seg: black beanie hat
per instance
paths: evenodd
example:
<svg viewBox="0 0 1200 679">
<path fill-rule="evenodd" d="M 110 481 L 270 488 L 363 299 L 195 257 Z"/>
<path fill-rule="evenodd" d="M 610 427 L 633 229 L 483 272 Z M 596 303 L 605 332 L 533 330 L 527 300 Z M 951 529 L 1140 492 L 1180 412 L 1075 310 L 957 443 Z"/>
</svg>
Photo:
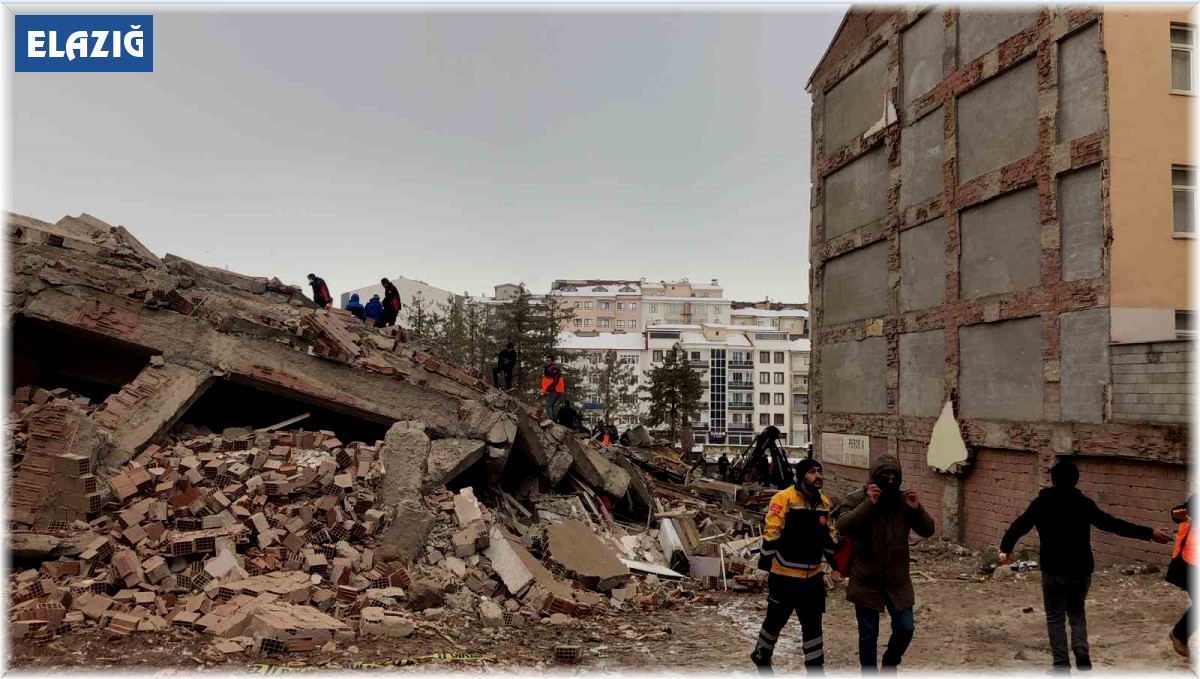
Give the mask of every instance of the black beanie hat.
<svg viewBox="0 0 1200 679">
<path fill-rule="evenodd" d="M 823 469 L 823 468 L 820 462 L 811 458 L 807 458 L 797 463 L 795 467 L 795 473 L 796 483 L 801 482 L 808 471 L 813 468 Z"/>
</svg>

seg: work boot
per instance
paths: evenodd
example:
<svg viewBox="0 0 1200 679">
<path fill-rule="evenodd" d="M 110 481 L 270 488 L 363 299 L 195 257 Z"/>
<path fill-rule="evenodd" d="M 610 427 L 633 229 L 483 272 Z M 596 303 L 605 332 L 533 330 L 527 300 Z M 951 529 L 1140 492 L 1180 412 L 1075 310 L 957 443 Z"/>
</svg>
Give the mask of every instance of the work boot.
<svg viewBox="0 0 1200 679">
<path fill-rule="evenodd" d="M 757 649 L 750 654 L 751 661 L 757 666 L 758 673 L 762 676 L 773 676 L 773 671 L 771 663 L 771 655 L 761 655 Z"/>
<path fill-rule="evenodd" d="M 1176 653 L 1186 658 L 1189 657 L 1189 649 L 1187 643 L 1178 639 L 1174 635 L 1172 630 L 1168 635 L 1168 638 L 1172 645 L 1172 646 Z"/>
<path fill-rule="evenodd" d="M 1092 671 L 1092 665 L 1089 654 L 1083 653 L 1083 654 L 1076 652 L 1075 655 L 1075 666 L 1078 671 Z"/>
</svg>

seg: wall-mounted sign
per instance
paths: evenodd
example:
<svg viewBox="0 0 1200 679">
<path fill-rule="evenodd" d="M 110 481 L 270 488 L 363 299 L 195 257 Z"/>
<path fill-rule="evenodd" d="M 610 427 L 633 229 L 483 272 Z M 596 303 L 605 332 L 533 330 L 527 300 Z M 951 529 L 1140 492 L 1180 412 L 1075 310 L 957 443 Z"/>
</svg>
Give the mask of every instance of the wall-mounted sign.
<svg viewBox="0 0 1200 679">
<path fill-rule="evenodd" d="M 821 461 L 826 464 L 835 464 L 843 466 L 865 469 L 870 469 L 870 437 L 857 435 L 822 433 L 821 438 Z"/>
</svg>

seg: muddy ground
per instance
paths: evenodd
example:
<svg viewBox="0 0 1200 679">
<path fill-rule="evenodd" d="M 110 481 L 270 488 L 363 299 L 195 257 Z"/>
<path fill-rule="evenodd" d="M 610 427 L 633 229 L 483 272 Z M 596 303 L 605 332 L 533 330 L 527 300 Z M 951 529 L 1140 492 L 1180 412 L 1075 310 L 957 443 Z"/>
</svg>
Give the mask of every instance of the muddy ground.
<svg viewBox="0 0 1200 679">
<path fill-rule="evenodd" d="M 717 593 L 710 604 L 694 602 L 673 608 L 634 611 L 557 626 L 543 623 L 522 629 L 484 630 L 464 615 L 449 615 L 406 640 L 371 640 L 339 644 L 337 650 L 275 659 L 242 652 L 224 656 L 210 649 L 210 638 L 182 630 L 112 639 L 93 629 L 67 634 L 48 644 L 14 640 L 8 661 L 9 669 L 38 671 L 95 670 L 149 672 L 166 668 L 190 671 L 250 672 L 257 663 L 285 664 L 291 662 L 330 669 L 351 664 L 411 658 L 413 671 L 523 671 L 545 669 L 608 671 L 627 669 L 640 672 L 675 671 L 750 672 L 748 654 L 765 610 L 765 594 Z M 917 633 L 903 664 L 905 670 L 1041 672 L 1050 666 L 1038 572 L 1021 573 L 1004 580 L 976 580 L 977 557 L 944 551 L 937 553 L 914 552 Z M 1161 573 L 1126 575 L 1112 568 L 1097 572 L 1087 603 L 1093 662 L 1097 672 L 1189 672 L 1186 661 L 1173 652 L 1165 636 L 1187 605 L 1186 594 L 1163 581 Z M 841 589 L 831 592 L 824 623 L 827 674 L 857 674 L 854 612 Z M 776 668 L 781 672 L 800 672 L 798 627 L 794 620 L 785 628 L 776 651 Z M 558 644 L 578 644 L 583 652 L 579 666 L 565 666 L 554 662 L 553 649 Z M 486 655 L 487 661 L 436 659 L 427 656 L 449 653 Z"/>
</svg>

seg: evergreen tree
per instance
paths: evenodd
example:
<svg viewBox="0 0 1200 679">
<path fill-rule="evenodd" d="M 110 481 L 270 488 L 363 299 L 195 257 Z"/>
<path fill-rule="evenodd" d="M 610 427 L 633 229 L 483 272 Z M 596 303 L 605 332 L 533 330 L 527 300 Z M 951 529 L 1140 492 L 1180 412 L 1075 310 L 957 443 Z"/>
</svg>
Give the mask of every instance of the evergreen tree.
<svg viewBox="0 0 1200 679">
<path fill-rule="evenodd" d="M 596 365 L 589 366 L 586 376 L 590 387 L 588 396 L 601 405 L 601 417 L 603 422 L 611 423 L 614 416 L 636 415 L 639 401 L 638 385 L 638 375 L 634 365 L 620 362 L 616 351 L 608 350 Z"/>
<path fill-rule="evenodd" d="M 555 349 L 561 334 L 560 329 L 574 317 L 574 310 L 562 303 L 553 295 L 548 295 L 543 302 L 535 303 L 522 285 L 520 293 L 510 302 L 496 306 L 491 330 L 495 347 L 502 347 L 513 341 L 517 356 L 513 382 L 515 393 L 529 402 L 535 402 L 540 396 L 540 384 L 545 355 L 554 354 L 561 369 L 572 357 Z M 564 379 L 568 398 L 572 398 L 577 388 L 577 381 L 564 371 Z"/>
<path fill-rule="evenodd" d="M 419 291 L 413 295 L 407 307 L 408 311 L 408 329 L 412 337 L 427 340 L 433 340 L 441 333 L 441 316 L 423 296 Z"/>
<path fill-rule="evenodd" d="M 648 397 L 649 407 L 648 424 L 653 425 L 668 424 L 673 442 L 679 440 L 679 431 L 686 426 L 688 418 L 697 414 L 699 402 L 703 393 L 700 374 L 689 365 L 686 353 L 678 343 L 671 350 L 665 353 L 662 365 L 655 367 L 647 373 L 650 381 Z"/>
</svg>

